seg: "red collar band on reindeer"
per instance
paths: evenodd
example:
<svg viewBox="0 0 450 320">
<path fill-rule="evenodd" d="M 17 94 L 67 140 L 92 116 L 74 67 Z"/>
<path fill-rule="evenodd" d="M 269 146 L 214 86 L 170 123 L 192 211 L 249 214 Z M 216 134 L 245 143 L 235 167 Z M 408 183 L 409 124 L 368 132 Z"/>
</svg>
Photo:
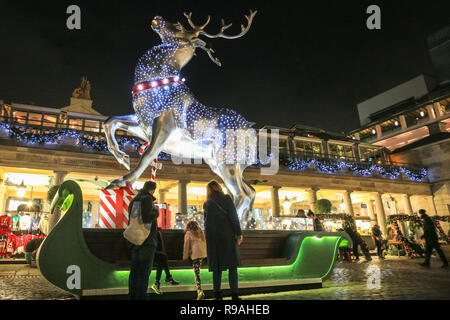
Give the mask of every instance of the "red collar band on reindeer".
<svg viewBox="0 0 450 320">
<path fill-rule="evenodd" d="M 166 86 L 175 83 L 185 82 L 185 78 L 181 78 L 177 76 L 173 77 L 165 78 L 157 80 L 142 82 L 133 86 L 132 94 L 134 95 L 143 91 L 154 89 L 160 87 Z"/>
</svg>

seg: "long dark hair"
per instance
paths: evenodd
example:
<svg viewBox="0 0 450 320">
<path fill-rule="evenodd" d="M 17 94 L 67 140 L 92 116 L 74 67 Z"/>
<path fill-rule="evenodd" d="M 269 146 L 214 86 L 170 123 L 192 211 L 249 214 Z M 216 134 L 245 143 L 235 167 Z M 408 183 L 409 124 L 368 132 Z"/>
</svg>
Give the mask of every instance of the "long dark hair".
<svg viewBox="0 0 450 320">
<path fill-rule="evenodd" d="M 214 195 L 221 194 L 223 195 L 224 194 L 222 189 L 218 182 L 215 180 L 213 180 L 209 182 L 206 188 L 207 188 L 207 200 L 211 199 Z"/>
<path fill-rule="evenodd" d="M 198 222 L 194 220 L 190 220 L 186 225 L 185 231 L 187 232 L 188 231 L 192 232 L 193 234 L 196 238 L 200 238 L 203 241 L 205 241 L 205 236 L 203 231 L 200 226 Z"/>
</svg>

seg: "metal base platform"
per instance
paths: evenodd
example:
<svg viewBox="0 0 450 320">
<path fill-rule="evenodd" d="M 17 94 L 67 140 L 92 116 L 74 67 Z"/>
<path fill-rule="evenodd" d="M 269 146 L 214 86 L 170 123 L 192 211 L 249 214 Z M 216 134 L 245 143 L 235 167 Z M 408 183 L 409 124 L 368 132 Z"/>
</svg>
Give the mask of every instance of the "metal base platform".
<svg viewBox="0 0 450 320">
<path fill-rule="evenodd" d="M 312 278 L 308 279 L 288 280 L 264 281 L 258 283 L 254 282 L 239 282 L 239 294 L 244 295 L 260 293 L 269 293 L 285 291 L 300 290 L 322 288 L 322 279 L 318 278 Z M 168 299 L 183 300 L 196 300 L 197 294 L 195 285 L 189 286 L 161 286 L 162 295 L 155 294 L 151 288 L 151 284 L 149 284 L 149 299 L 154 300 Z M 118 288 L 116 289 L 99 289 L 83 290 L 83 296 L 79 299 L 128 299 L 128 288 Z M 203 291 L 205 292 L 206 298 L 213 298 L 213 288 L 212 284 L 207 284 L 202 286 Z M 230 296 L 231 294 L 228 283 L 222 283 L 223 296 Z"/>
</svg>

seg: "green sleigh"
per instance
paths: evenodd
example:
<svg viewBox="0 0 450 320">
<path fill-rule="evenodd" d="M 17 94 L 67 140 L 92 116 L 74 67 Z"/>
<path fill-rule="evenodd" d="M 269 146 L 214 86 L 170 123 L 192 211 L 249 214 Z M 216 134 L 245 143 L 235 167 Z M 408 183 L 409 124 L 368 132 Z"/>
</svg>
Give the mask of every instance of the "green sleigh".
<svg viewBox="0 0 450 320">
<path fill-rule="evenodd" d="M 52 204 L 52 208 L 57 204 L 67 210 L 45 239 L 40 248 L 37 261 L 38 267 L 43 276 L 54 285 L 69 292 L 77 297 L 96 296 L 125 296 L 128 292 L 128 279 L 129 271 L 104 261 L 93 254 L 86 243 L 82 228 L 82 191 L 75 181 L 65 181 L 59 189 Z M 267 292 L 275 289 L 290 290 L 304 286 L 315 287 L 321 287 L 322 281 L 329 276 L 335 264 L 339 246 L 346 246 L 351 247 L 352 243 L 348 235 L 344 232 L 335 232 L 293 231 L 288 234 L 284 249 L 286 264 L 278 265 L 242 267 L 238 269 L 239 285 L 243 292 Z M 189 293 L 195 292 L 194 274 L 191 268 L 171 269 L 172 276 L 180 282 L 180 286 L 168 287 L 162 287 L 164 292 L 182 293 L 180 297 L 190 297 Z M 205 267 L 201 272 L 202 285 L 207 289 L 212 285 L 212 274 Z M 150 283 L 154 282 L 155 272 L 150 274 Z M 225 272 L 223 282 L 227 282 Z"/>
</svg>

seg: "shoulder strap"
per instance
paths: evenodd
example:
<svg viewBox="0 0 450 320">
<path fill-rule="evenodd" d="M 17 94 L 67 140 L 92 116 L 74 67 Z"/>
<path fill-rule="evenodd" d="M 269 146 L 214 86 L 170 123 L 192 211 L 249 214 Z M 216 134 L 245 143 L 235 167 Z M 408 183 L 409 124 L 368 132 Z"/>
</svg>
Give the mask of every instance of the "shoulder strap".
<svg viewBox="0 0 450 320">
<path fill-rule="evenodd" d="M 224 209 L 223 208 L 223 207 L 218 204 L 215 200 L 211 199 L 211 201 L 212 201 L 218 206 L 220 210 L 227 214 L 229 213 Z"/>
</svg>

